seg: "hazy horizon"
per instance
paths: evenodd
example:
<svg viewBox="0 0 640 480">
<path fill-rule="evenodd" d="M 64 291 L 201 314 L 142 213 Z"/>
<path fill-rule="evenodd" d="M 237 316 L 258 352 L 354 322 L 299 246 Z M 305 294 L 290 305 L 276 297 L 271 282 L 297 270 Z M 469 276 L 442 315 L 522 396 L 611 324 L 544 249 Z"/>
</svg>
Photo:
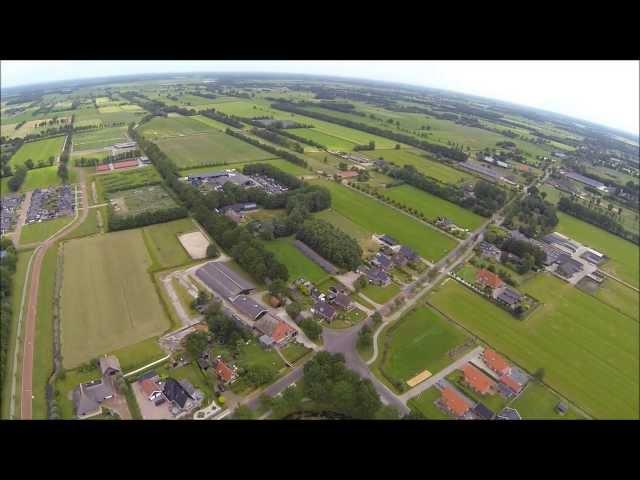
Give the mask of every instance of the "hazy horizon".
<svg viewBox="0 0 640 480">
<path fill-rule="evenodd" d="M 640 62 L 636 61 L 2 61 L 1 76 L 2 88 L 26 86 L 34 84 L 117 76 L 122 75 L 200 73 L 258 73 L 322 75 L 363 80 L 377 80 L 446 90 L 540 109 L 599 124 L 638 136 L 640 111 L 639 80 Z"/>
</svg>

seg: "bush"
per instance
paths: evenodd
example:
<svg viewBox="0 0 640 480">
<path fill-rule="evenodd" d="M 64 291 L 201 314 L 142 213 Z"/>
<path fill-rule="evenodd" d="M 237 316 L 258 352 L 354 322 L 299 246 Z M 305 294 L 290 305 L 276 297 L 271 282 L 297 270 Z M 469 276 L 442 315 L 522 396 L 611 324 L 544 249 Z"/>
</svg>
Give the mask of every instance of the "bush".
<svg viewBox="0 0 640 480">
<path fill-rule="evenodd" d="M 304 319 L 300 324 L 300 326 L 307 337 L 312 340 L 317 340 L 320 336 L 322 332 L 322 328 L 315 320 L 311 319 Z"/>
<path fill-rule="evenodd" d="M 207 246 L 206 254 L 208 258 L 217 258 L 219 255 L 219 251 L 215 244 L 211 243 Z"/>
</svg>

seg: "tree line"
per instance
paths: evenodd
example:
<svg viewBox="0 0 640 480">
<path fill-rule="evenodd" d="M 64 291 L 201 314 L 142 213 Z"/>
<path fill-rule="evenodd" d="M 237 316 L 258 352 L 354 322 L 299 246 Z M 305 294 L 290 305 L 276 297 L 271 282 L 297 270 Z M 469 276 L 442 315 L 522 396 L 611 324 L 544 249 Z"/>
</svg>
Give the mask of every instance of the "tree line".
<svg viewBox="0 0 640 480">
<path fill-rule="evenodd" d="M 185 207 L 177 206 L 158 210 L 147 211 L 132 215 L 125 215 L 115 214 L 111 208 L 109 209 L 108 220 L 109 230 L 112 231 L 136 228 L 153 224 L 166 222 L 186 217 L 188 215 L 188 211 Z"/>
<path fill-rule="evenodd" d="M 4 385 L 4 381 L 8 365 L 7 358 L 10 336 L 10 329 L 12 314 L 12 296 L 18 293 L 14 291 L 13 284 L 13 278 L 16 272 L 17 258 L 17 253 L 11 240 L 3 238 L 0 241 L 0 251 L 4 252 L 2 260 L 0 264 L 0 385 Z"/>
<path fill-rule="evenodd" d="M 304 153 L 304 149 L 299 143 L 291 141 L 273 130 L 255 127 L 251 129 L 251 133 L 259 137 L 276 144 L 295 151 L 299 153 Z"/>
<path fill-rule="evenodd" d="M 219 112 L 212 108 L 213 109 L 201 110 L 200 113 L 201 115 L 231 126 L 237 128 L 243 128 L 243 123 L 237 118 L 239 117 L 230 116 L 222 112 Z"/>
<path fill-rule="evenodd" d="M 545 201 L 536 187 L 529 188 L 529 194 L 509 207 L 504 223 L 505 227 L 512 229 L 516 228 L 527 237 L 536 238 L 551 232 L 558 223 L 558 218 L 556 212 L 556 208 L 550 203 Z"/>
<path fill-rule="evenodd" d="M 302 223 L 301 227 L 296 234 L 296 238 L 306 244 L 320 255 L 336 265 L 347 270 L 355 270 L 362 262 L 362 250 L 358 243 L 352 238 L 331 224 L 323 220 L 314 218 L 309 218 Z"/>
</svg>

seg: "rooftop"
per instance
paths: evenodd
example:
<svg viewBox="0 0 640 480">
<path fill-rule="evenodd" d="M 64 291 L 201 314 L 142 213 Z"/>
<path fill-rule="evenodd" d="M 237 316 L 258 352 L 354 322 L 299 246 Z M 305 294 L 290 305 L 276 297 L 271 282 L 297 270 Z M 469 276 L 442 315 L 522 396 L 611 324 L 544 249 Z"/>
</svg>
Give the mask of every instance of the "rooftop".
<svg viewBox="0 0 640 480">
<path fill-rule="evenodd" d="M 255 288 L 255 285 L 245 279 L 239 274 L 222 262 L 209 262 L 196 271 L 196 276 L 206 284 L 210 288 L 225 298 L 234 297 L 238 295 L 248 293 Z"/>
<path fill-rule="evenodd" d="M 455 415 L 459 417 L 463 415 L 468 412 L 470 408 L 469 404 L 465 400 L 457 391 L 450 387 L 447 387 L 442 390 L 441 394 L 441 398 L 444 405 L 447 409 L 451 411 Z"/>
</svg>

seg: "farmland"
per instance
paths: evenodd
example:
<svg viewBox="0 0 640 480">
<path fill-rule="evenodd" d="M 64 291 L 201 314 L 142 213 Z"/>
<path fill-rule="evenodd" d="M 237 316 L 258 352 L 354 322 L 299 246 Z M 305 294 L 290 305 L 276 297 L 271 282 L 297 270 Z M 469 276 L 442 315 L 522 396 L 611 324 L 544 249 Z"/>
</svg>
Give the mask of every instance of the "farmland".
<svg viewBox="0 0 640 480">
<path fill-rule="evenodd" d="M 424 214 L 427 219 L 434 220 L 439 217 L 446 217 L 462 228 L 474 230 L 480 226 L 486 219 L 472 212 L 457 205 L 418 189 L 410 185 L 401 185 L 401 186 L 385 189 L 380 193 L 402 204 L 415 208 L 420 212 Z"/>
<path fill-rule="evenodd" d="M 326 148 L 336 150 L 351 151 L 356 144 L 353 142 L 346 139 L 322 132 L 316 128 L 301 128 L 297 129 L 289 129 L 290 132 L 305 139 L 313 141 L 325 146 Z M 317 150 L 317 147 L 305 146 L 305 150 Z"/>
<path fill-rule="evenodd" d="M 142 168 L 96 176 L 97 182 L 101 184 L 102 189 L 107 193 L 141 187 L 151 185 L 156 185 L 161 183 L 162 179 L 153 165 Z"/>
<path fill-rule="evenodd" d="M 638 287 L 640 283 L 640 252 L 637 245 L 618 237 L 590 224 L 562 212 L 557 212 L 559 222 L 555 230 L 605 254 L 611 258 L 600 268 L 620 278 L 631 285 Z"/>
<path fill-rule="evenodd" d="M 532 372 L 539 368 L 545 368 L 545 382 L 596 418 L 638 418 L 640 414 L 637 392 L 639 387 L 638 354 L 638 323 L 570 285 L 548 274 L 542 274 L 520 286 L 521 290 L 538 299 L 543 304 L 524 321 L 518 321 L 498 307 L 454 281 L 449 281 L 430 294 L 430 301 L 435 307 L 520 365 Z M 616 396 L 609 395 L 615 390 Z"/>
<path fill-rule="evenodd" d="M 267 163 L 287 173 L 298 176 L 303 176 L 310 173 L 302 167 L 282 159 L 272 159 L 268 160 L 262 160 L 258 162 L 238 163 L 231 165 L 221 165 L 215 166 L 194 168 L 180 171 L 180 174 L 184 176 L 197 175 L 221 171 L 232 168 L 240 172 L 241 172 L 245 165 L 248 165 L 258 163 Z"/>
<path fill-rule="evenodd" d="M 33 190 L 37 188 L 41 189 L 53 186 L 61 185 L 62 181 L 57 174 L 57 167 L 52 166 L 50 167 L 37 168 L 28 171 L 24 182 L 19 189 L 19 192 L 25 192 Z M 8 185 L 9 177 L 2 178 L 1 189 L 3 195 L 10 192 Z M 72 168 L 69 173 L 69 182 L 74 184 L 77 180 L 77 172 Z"/>
<path fill-rule="evenodd" d="M 393 237 L 399 242 L 408 246 L 430 261 L 436 261 L 456 246 L 456 241 L 408 216 L 398 212 L 387 206 L 369 197 L 338 184 L 322 180 L 316 180 L 312 183 L 324 186 L 330 190 L 332 198 L 332 206 L 336 211 L 362 228 L 370 232 L 380 234 L 385 233 Z"/>
<path fill-rule="evenodd" d="M 171 208 L 179 206 L 175 201 L 161 185 L 153 185 L 115 192 L 110 195 L 110 199 L 116 204 L 115 215 L 136 215 L 144 212 L 148 212 Z"/>
<path fill-rule="evenodd" d="M 169 327 L 169 323 L 147 270 L 151 264 L 140 230 L 128 230 L 66 242 L 64 249 L 64 275 L 61 304 L 62 314 L 62 349 L 65 368 L 72 368 L 97 356 L 138 342 L 161 333 Z"/>
<path fill-rule="evenodd" d="M 612 279 L 605 279 L 604 281 L 594 294 L 595 297 L 606 303 L 622 313 L 638 321 L 640 320 L 640 314 L 639 310 L 640 306 L 638 300 L 638 292 Z"/>
<path fill-rule="evenodd" d="M 10 168 L 15 168 L 20 165 L 23 165 L 28 159 L 32 159 L 36 166 L 41 161 L 47 163 L 52 156 L 55 159 L 61 152 L 65 137 L 61 136 L 42 140 L 40 140 L 23 144 L 20 148 L 11 158 L 9 162 Z"/>
<path fill-rule="evenodd" d="M 165 223 L 144 227 L 142 231 L 153 266 L 164 269 L 179 266 L 190 262 L 192 260 L 180 243 L 177 237 L 182 234 L 192 232 L 197 230 L 196 226 L 190 218 L 186 218 Z"/>
<path fill-rule="evenodd" d="M 250 162 L 274 158 L 274 155 L 224 133 L 212 130 L 208 134 L 187 136 L 155 141 L 157 145 L 174 161 L 179 168 L 188 168 L 207 165 L 217 165 Z"/>
<path fill-rule="evenodd" d="M 453 359 L 448 356 L 447 352 L 465 342 L 467 337 L 462 330 L 429 307 L 418 307 L 407 314 L 395 325 L 386 332 L 380 369 L 389 379 L 401 384 L 426 369 L 435 374 L 450 363 Z"/>
<path fill-rule="evenodd" d="M 265 248 L 274 254 L 277 260 L 285 264 L 289 272 L 289 276 L 290 280 L 295 280 L 301 277 L 314 283 L 319 283 L 329 275 L 314 262 L 301 253 L 293 244 L 293 238 L 279 238 L 264 243 Z"/>
<path fill-rule="evenodd" d="M 196 134 L 197 133 L 207 133 L 214 130 L 203 122 L 190 117 L 178 116 L 171 116 L 169 117 L 155 117 L 150 121 L 139 127 L 140 133 L 144 135 L 147 139 L 154 141 L 165 138 Z"/>
<path fill-rule="evenodd" d="M 75 134 L 73 137 L 73 147 L 75 151 L 98 149 L 108 147 L 116 143 L 121 143 L 129 140 L 126 134 L 127 128 L 125 127 L 113 127 L 111 128 L 104 128 L 82 133 Z"/>
</svg>

